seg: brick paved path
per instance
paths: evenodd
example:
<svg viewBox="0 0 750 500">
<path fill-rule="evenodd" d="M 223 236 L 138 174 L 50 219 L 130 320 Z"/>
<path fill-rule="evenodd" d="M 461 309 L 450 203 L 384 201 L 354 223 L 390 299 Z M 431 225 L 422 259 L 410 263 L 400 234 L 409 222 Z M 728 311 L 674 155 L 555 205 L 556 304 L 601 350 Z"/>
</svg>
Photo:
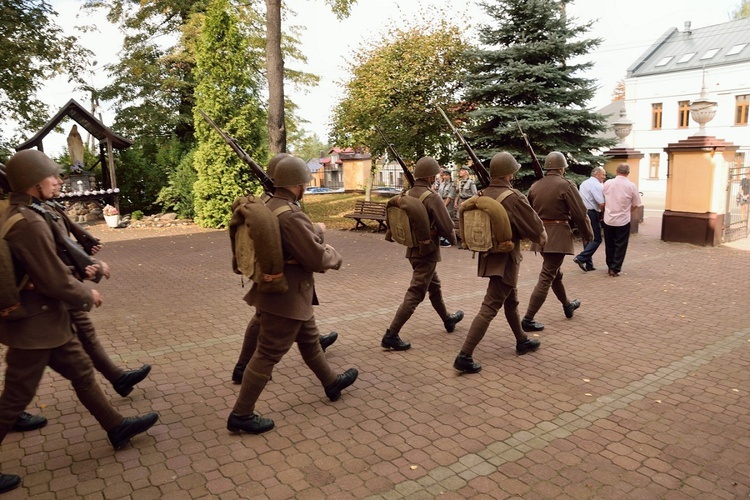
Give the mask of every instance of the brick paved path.
<svg viewBox="0 0 750 500">
<path fill-rule="evenodd" d="M 327 239 L 345 256 L 345 267 L 316 278 L 321 302 L 316 315 L 322 331 L 337 330 L 341 338 L 326 354 L 336 370 L 357 366 L 361 377 L 336 403 L 330 403 L 294 349 L 278 365 L 257 410 L 276 421 L 277 429 L 259 436 L 229 434 L 224 425 L 239 389 L 229 379 L 252 309 L 244 304 L 239 278 L 231 273 L 227 233 L 207 232 L 108 243 L 101 255 L 112 267 L 114 279 L 99 286 L 106 304 L 92 314 L 103 341 L 114 358 L 132 368 L 151 362 L 153 374 L 127 398 L 120 398 L 108 384 L 104 389 L 125 416 L 156 409 L 161 422 L 122 451 L 114 452 L 96 421 L 81 408 L 68 384 L 54 373 L 46 374 L 30 411 L 45 414 L 51 423 L 42 430 L 8 436 L 0 451 L 1 471 L 22 475 L 24 485 L 4 498 L 364 498 L 712 498 L 747 498 L 750 493 L 750 253 L 732 248 L 702 248 L 659 241 L 659 218 L 648 218 L 631 242 L 621 277 L 607 278 L 603 248 L 594 256 L 598 271 L 584 274 L 568 257 L 563 267 L 568 294 L 584 304 L 569 321 L 551 293 L 536 319 L 545 323 L 540 352 L 516 357 L 513 340 L 501 313 L 474 354 L 485 368 L 477 375 L 458 375 L 451 366 L 483 297 L 486 281 L 475 277 L 476 262 L 467 251 L 445 248 L 439 270 L 449 310 L 463 309 L 468 317 L 449 335 L 426 302 L 400 333 L 414 345 L 408 352 L 383 352 L 378 343 L 407 287 L 411 272 L 401 247 L 385 242 L 382 235 L 331 230 Z M 542 259 L 525 251 L 519 288 L 523 313 Z"/>
</svg>

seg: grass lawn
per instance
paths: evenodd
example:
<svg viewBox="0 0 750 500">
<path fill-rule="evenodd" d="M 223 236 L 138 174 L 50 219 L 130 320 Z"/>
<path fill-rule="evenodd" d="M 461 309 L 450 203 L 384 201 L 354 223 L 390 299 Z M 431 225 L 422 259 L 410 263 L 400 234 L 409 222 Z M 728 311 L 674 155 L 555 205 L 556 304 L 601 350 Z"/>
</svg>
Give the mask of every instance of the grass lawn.
<svg viewBox="0 0 750 500">
<path fill-rule="evenodd" d="M 327 194 L 305 195 L 302 201 L 303 210 L 313 222 L 321 222 L 325 224 L 328 229 L 352 229 L 355 225 L 355 220 L 350 218 L 345 218 L 344 215 L 353 211 L 356 200 L 364 200 L 364 193 L 336 193 L 334 194 Z M 393 195 L 383 196 L 373 194 L 370 201 L 376 201 L 385 202 Z M 373 221 L 368 222 L 376 228 L 378 224 Z"/>
</svg>

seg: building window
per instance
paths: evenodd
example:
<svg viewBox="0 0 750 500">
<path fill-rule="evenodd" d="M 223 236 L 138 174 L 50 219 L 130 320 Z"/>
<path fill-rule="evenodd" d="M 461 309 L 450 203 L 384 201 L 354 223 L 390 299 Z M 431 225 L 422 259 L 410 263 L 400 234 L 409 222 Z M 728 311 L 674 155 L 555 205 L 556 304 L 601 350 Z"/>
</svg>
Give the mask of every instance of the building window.
<svg viewBox="0 0 750 500">
<path fill-rule="evenodd" d="M 719 51 L 721 49 L 717 48 L 713 48 L 709 50 L 700 58 L 700 60 L 704 60 L 713 58 Z"/>
<path fill-rule="evenodd" d="M 748 100 L 749 96 L 747 95 L 737 95 L 736 98 L 735 121 L 735 125 L 748 125 L 748 109 L 750 101 Z"/>
<path fill-rule="evenodd" d="M 652 129 L 657 130 L 662 128 L 662 103 L 656 103 L 652 105 Z"/>
<path fill-rule="evenodd" d="M 735 162 L 734 167 L 736 168 L 740 168 L 744 166 L 745 164 L 745 153 L 743 152 L 737 152 L 735 156 Z"/>
<path fill-rule="evenodd" d="M 651 153 L 649 160 L 649 179 L 659 179 L 659 174 L 660 154 L 658 153 Z"/>
<path fill-rule="evenodd" d="M 689 126 L 690 110 L 690 101 L 678 101 L 678 128 L 686 128 Z"/>
</svg>

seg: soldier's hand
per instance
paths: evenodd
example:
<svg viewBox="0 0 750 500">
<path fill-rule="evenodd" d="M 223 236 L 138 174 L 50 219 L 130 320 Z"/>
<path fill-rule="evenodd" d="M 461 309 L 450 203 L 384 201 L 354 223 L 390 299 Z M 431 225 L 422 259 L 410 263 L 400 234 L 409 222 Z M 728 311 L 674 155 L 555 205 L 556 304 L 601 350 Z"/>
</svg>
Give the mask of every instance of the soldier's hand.
<svg viewBox="0 0 750 500">
<path fill-rule="evenodd" d="M 100 261 L 101 268 L 102 272 L 102 276 L 109 280 L 110 277 L 110 270 L 106 262 Z"/>
<path fill-rule="evenodd" d="M 91 264 L 93 265 L 86 266 L 85 271 L 86 274 L 85 279 L 91 280 L 95 278 L 97 274 L 99 266 L 96 264 Z"/>
<path fill-rule="evenodd" d="M 324 223 L 320 222 L 316 224 L 319 226 L 321 234 L 322 232 L 323 234 L 326 230 L 326 225 Z"/>
<path fill-rule="evenodd" d="M 101 296 L 97 290 L 92 288 L 93 304 L 97 308 L 102 305 L 102 300 Z"/>
<path fill-rule="evenodd" d="M 102 249 L 102 245 L 100 244 L 98 244 L 92 247 L 91 248 L 91 255 L 95 255 L 97 253 Z"/>
<path fill-rule="evenodd" d="M 548 239 L 548 235 L 547 234 L 546 229 L 543 229 L 540 239 L 539 245 L 543 247 L 546 243 Z"/>
</svg>

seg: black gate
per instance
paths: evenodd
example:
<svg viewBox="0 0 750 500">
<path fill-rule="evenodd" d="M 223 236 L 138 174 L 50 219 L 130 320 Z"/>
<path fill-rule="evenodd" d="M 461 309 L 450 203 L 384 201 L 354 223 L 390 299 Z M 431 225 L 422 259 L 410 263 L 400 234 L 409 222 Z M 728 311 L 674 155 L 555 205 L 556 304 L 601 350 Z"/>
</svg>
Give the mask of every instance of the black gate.
<svg viewBox="0 0 750 500">
<path fill-rule="evenodd" d="M 748 218 L 750 211 L 750 166 L 744 166 L 742 160 L 744 155 L 738 155 L 737 160 L 729 170 L 727 206 L 726 208 L 723 241 L 726 243 L 742 239 L 748 237 Z"/>
</svg>

